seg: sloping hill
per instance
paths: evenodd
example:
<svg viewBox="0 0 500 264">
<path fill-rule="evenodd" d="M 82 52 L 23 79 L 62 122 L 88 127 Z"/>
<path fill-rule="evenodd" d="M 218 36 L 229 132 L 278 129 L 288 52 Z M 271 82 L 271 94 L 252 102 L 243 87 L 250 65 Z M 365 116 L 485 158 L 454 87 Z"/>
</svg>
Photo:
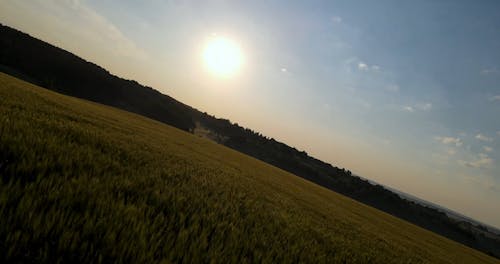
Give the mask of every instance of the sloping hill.
<svg viewBox="0 0 500 264">
<path fill-rule="evenodd" d="M 53 263 L 57 261 L 70 262 L 196 262 L 263 262 L 360 263 L 499 263 L 491 257 L 369 207 L 243 154 L 169 126 L 131 113 L 55 93 L 0 73 L 0 240 L 0 259 L 1 263 L 20 262 Z"/>
<path fill-rule="evenodd" d="M 92 63 L 86 61 L 66 51 L 31 37 L 18 31 L 10 29 L 0 24 L 0 70 L 23 79 L 27 77 L 29 81 L 58 92 L 103 103 L 146 116 L 172 125 L 184 130 L 192 129 L 195 125 L 191 119 L 191 108 L 168 96 L 162 94 L 152 88 L 143 86 L 134 81 L 125 80 L 112 75 L 104 69 Z"/>
<path fill-rule="evenodd" d="M 473 231 L 481 227 L 471 227 L 468 223 L 450 218 L 443 212 L 403 199 L 396 194 L 380 186 L 371 184 L 367 181 L 351 175 L 350 171 L 336 167 L 311 157 L 306 153 L 233 123 L 225 119 L 219 119 L 185 105 L 149 87 L 145 87 L 134 81 L 125 80 L 110 74 L 105 70 L 68 52 L 36 39 L 16 30 L 0 25 L 0 70 L 58 92 L 131 111 L 171 125 L 186 131 L 195 132 L 200 128 L 214 140 L 224 145 L 259 159 L 308 180 L 398 217 L 459 242 L 500 258 L 500 235 L 485 236 Z"/>
</svg>

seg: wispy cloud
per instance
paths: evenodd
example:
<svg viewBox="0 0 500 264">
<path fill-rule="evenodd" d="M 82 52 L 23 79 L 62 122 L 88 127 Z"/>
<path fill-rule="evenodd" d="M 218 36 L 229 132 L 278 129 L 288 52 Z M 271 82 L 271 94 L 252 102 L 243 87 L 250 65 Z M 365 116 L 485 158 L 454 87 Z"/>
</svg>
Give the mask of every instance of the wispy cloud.
<svg viewBox="0 0 500 264">
<path fill-rule="evenodd" d="M 424 111 L 428 111 L 432 109 L 432 104 L 430 103 L 418 103 L 420 104 L 416 104 L 415 107 L 420 110 Z"/>
<path fill-rule="evenodd" d="M 500 95 L 494 95 L 496 96 L 491 96 L 489 99 L 489 101 L 500 101 Z"/>
<path fill-rule="evenodd" d="M 358 65 L 358 70 L 366 72 L 378 72 L 382 70 L 383 69 L 379 66 L 381 65 L 374 64 L 370 65 L 367 63 L 363 61 L 359 61 L 357 67 Z"/>
<path fill-rule="evenodd" d="M 369 64 L 363 61 L 358 59 L 355 57 L 349 59 L 345 62 L 348 67 L 351 67 L 353 64 L 357 69 L 358 70 L 364 72 L 380 72 L 382 69 L 380 65 L 374 64 Z"/>
<path fill-rule="evenodd" d="M 43 0 L 21 1 L 6 0 L 0 11 L 0 16 L 5 17 L 7 21 L 17 21 L 14 25 L 23 28 L 25 24 L 29 24 L 31 29 L 35 33 L 34 35 L 45 40 L 51 40 L 53 44 L 60 46 L 95 62 L 107 65 L 102 57 L 110 55 L 119 58 L 124 58 L 144 59 L 148 57 L 146 52 L 141 48 L 132 40 L 125 35 L 118 27 L 91 7 L 85 1 L 73 0 Z M 27 18 L 19 19 L 13 19 L 20 15 Z M 51 30 L 42 30 L 49 28 Z"/>
<path fill-rule="evenodd" d="M 412 113 L 418 111 L 430 111 L 432 108 L 432 104 L 430 103 L 419 103 L 412 105 L 408 105 L 402 106 L 402 109 L 407 112 L 411 112 Z"/>
<path fill-rule="evenodd" d="M 359 62 L 357 66 L 359 70 L 364 71 L 368 71 L 369 69 L 368 65 L 367 64 L 363 62 Z"/>
<path fill-rule="evenodd" d="M 473 161 L 469 161 L 459 160 L 458 162 L 464 166 L 474 168 L 489 168 L 493 161 L 487 154 L 481 153 L 480 153 L 477 158 Z"/>
<path fill-rule="evenodd" d="M 347 70 L 351 73 L 355 71 L 369 73 L 384 73 L 383 69 L 380 65 L 376 64 L 370 64 L 362 60 L 357 57 L 351 57 L 344 61 L 344 64 Z"/>
<path fill-rule="evenodd" d="M 484 69 L 480 71 L 480 74 L 485 75 L 496 74 L 500 73 L 500 69 L 499 71 L 497 68 L 491 68 L 487 69 Z"/>
<path fill-rule="evenodd" d="M 395 84 L 392 84 L 385 87 L 386 92 L 387 91 L 392 92 L 399 92 L 400 88 L 399 86 Z"/>
<path fill-rule="evenodd" d="M 415 111 L 413 107 L 411 106 L 403 106 L 403 110 L 409 112 L 414 112 Z"/>
<path fill-rule="evenodd" d="M 367 109 L 371 109 L 372 105 L 371 103 L 365 100 L 360 100 L 360 103 L 363 107 Z"/>
<path fill-rule="evenodd" d="M 492 152 L 493 150 L 493 148 L 488 146 L 483 146 L 483 150 L 486 152 Z"/>
<path fill-rule="evenodd" d="M 480 133 L 476 135 L 475 138 L 481 141 L 490 142 L 494 141 L 493 140 L 492 138 L 484 135 Z"/>
<path fill-rule="evenodd" d="M 342 18 L 339 16 L 334 16 L 330 19 L 335 23 L 340 23 L 342 22 Z"/>
<path fill-rule="evenodd" d="M 332 107 L 331 106 L 330 104 L 326 103 L 325 102 L 322 106 L 322 109 L 326 111 L 330 111 Z"/>
<path fill-rule="evenodd" d="M 435 137 L 435 141 L 436 140 L 444 144 L 449 145 L 454 145 L 458 147 L 463 145 L 463 143 L 461 139 L 457 137 L 450 137 L 446 136 L 442 137 L 437 136 L 439 137 Z"/>
</svg>

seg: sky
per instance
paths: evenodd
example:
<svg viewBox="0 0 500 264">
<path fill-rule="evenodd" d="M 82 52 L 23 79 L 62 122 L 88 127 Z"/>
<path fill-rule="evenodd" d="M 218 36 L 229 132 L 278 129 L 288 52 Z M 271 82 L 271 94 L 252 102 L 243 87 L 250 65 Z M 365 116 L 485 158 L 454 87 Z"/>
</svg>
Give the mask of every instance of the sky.
<svg viewBox="0 0 500 264">
<path fill-rule="evenodd" d="M 295 147 L 336 166 L 344 167 L 363 177 L 443 206 L 493 226 L 500 227 L 500 82 L 500 2 L 491 0 L 477 1 L 397 1 L 256 1 L 217 0 L 197 1 L 167 0 L 134 1 L 64 0 L 0 0 L 0 23 L 13 27 L 78 55 L 103 67 L 118 76 L 139 81 L 198 109 L 230 120 Z M 238 44 L 245 61 L 234 75 L 223 79 L 207 71 L 202 59 L 204 48 L 213 36 L 222 36 Z"/>
</svg>

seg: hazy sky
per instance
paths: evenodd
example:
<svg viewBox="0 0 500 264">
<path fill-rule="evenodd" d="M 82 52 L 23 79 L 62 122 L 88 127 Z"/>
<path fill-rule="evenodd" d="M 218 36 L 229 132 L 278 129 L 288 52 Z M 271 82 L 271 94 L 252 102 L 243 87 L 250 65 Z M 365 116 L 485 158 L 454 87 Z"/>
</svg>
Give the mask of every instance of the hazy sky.
<svg viewBox="0 0 500 264">
<path fill-rule="evenodd" d="M 115 74 L 128 79 L 135 79 L 198 109 L 225 118 L 306 151 L 310 154 L 338 166 L 345 167 L 364 177 L 445 206 L 489 224 L 500 227 L 500 125 L 500 1 L 332 1 L 209 1 L 153 0 L 149 1 L 49 0 L 0 0 L 0 22 L 26 32 L 74 53 L 106 68 Z M 246 61 L 238 73 L 230 78 L 220 78 L 206 71 L 202 59 L 202 51 L 208 40 L 215 35 L 224 36 L 240 44 Z"/>
</svg>

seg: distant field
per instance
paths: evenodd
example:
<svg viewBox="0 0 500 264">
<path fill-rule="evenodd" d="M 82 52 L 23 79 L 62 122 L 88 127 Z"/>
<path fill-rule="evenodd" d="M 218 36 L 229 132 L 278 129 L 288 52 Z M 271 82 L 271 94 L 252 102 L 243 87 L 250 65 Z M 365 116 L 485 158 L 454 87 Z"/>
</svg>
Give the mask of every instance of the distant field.
<svg viewBox="0 0 500 264">
<path fill-rule="evenodd" d="M 167 262 L 216 262 L 220 263 L 263 262 L 360 263 L 496 263 L 500 261 L 366 206 L 252 158 L 207 140 L 143 117 L 116 109 L 54 93 L 0 73 L 0 239 L 0 262 L 140 262 L 144 263 Z"/>
</svg>

